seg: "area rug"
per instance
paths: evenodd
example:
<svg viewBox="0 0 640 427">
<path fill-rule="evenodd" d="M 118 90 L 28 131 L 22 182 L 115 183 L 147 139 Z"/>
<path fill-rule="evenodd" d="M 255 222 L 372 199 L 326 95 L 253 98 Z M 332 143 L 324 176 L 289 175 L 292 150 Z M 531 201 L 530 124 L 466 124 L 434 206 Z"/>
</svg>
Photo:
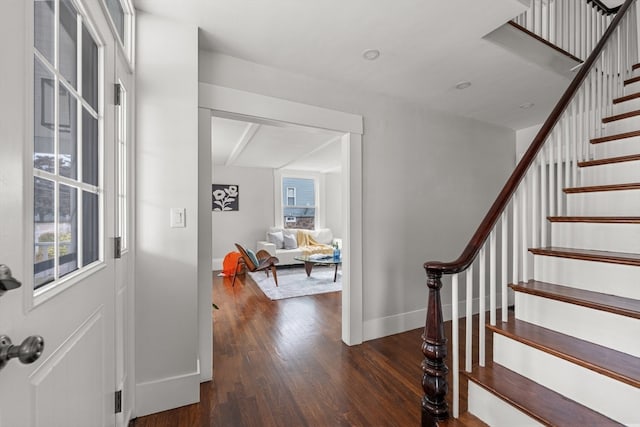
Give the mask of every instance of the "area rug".
<svg viewBox="0 0 640 427">
<path fill-rule="evenodd" d="M 330 267 L 314 266 L 309 278 L 302 267 L 298 268 L 277 269 L 278 283 L 277 288 L 271 273 L 268 278 L 264 272 L 257 272 L 249 273 L 253 279 L 268 298 L 275 300 L 340 291 L 342 290 L 341 279 L 341 273 L 339 270 L 336 282 L 333 282 L 335 267 Z"/>
</svg>

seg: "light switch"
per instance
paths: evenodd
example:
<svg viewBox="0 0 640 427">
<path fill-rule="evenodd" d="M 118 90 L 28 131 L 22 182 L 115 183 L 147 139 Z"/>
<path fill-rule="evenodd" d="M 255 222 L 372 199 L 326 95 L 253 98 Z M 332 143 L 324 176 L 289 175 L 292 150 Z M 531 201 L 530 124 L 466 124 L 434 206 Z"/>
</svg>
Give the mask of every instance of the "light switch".
<svg viewBox="0 0 640 427">
<path fill-rule="evenodd" d="M 186 212 L 186 208 L 170 208 L 170 228 L 186 228 L 186 217 L 185 219 Z"/>
</svg>

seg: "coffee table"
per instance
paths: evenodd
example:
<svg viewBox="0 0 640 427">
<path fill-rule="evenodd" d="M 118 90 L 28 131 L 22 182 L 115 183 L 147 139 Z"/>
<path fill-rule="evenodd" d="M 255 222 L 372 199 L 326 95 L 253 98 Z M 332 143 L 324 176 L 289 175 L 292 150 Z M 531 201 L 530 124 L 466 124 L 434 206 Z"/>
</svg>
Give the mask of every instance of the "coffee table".
<svg viewBox="0 0 640 427">
<path fill-rule="evenodd" d="M 314 265 L 335 265 L 334 280 L 332 280 L 336 283 L 338 266 L 342 263 L 342 258 L 334 259 L 332 255 L 327 255 L 326 257 L 320 258 L 309 256 L 298 256 L 293 259 L 304 262 L 305 272 L 309 278 Z"/>
</svg>

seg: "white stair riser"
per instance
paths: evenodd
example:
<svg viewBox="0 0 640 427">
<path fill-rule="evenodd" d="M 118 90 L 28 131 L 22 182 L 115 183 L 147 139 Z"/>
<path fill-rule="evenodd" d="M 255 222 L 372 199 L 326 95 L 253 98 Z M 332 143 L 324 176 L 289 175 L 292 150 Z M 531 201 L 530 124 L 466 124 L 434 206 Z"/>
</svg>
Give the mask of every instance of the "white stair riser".
<svg viewBox="0 0 640 427">
<path fill-rule="evenodd" d="M 528 294 L 521 292 L 516 292 L 516 318 L 549 329 L 635 356 L 640 358 L 640 341 L 636 338 L 640 336 L 640 319 L 631 318 L 602 311 Z"/>
<path fill-rule="evenodd" d="M 633 83 L 624 85 L 624 93 L 625 95 L 629 95 L 635 93 L 640 92 L 640 82 L 635 82 Z M 631 77 L 626 77 L 625 80 L 629 79 Z"/>
<path fill-rule="evenodd" d="M 640 421 L 640 413 L 637 409 L 637 405 L 640 400 L 640 388 L 633 387 L 528 346 L 494 333 L 494 361 L 524 376 L 573 400 L 621 423 L 636 423 Z M 615 398 L 604 398 L 608 396 L 615 396 Z"/>
<path fill-rule="evenodd" d="M 627 118 L 618 120 L 604 124 L 603 135 L 611 135 L 628 132 L 640 130 L 640 116 L 635 116 Z"/>
<path fill-rule="evenodd" d="M 581 185 L 585 186 L 598 185 L 603 185 L 623 183 L 640 182 L 640 161 L 629 161 L 625 162 L 613 163 L 580 168 L 582 179 Z"/>
<path fill-rule="evenodd" d="M 618 190 L 616 191 L 600 191 L 592 192 L 567 194 L 567 215 L 572 216 L 637 216 L 640 211 L 640 190 Z"/>
<path fill-rule="evenodd" d="M 488 425 L 494 427 L 511 427 L 515 426 L 532 427 L 537 427 L 542 425 L 522 412 L 480 386 L 469 380 L 468 391 L 468 411 Z"/>
<path fill-rule="evenodd" d="M 636 299 L 640 300 L 640 267 L 555 257 L 539 255 L 534 255 L 534 276 L 536 280 L 587 290 Z"/>
<path fill-rule="evenodd" d="M 626 101 L 617 103 L 618 104 L 613 104 L 613 108 L 612 115 L 616 115 L 636 110 L 640 110 L 640 98 L 637 98 Z"/>
<path fill-rule="evenodd" d="M 552 231 L 551 238 L 552 246 L 619 252 L 636 253 L 640 253 L 640 224 L 596 223 L 557 223 L 552 223 Z"/>
<path fill-rule="evenodd" d="M 593 154 L 593 158 L 597 159 L 627 155 L 638 154 L 640 153 L 640 137 L 635 137 L 631 138 L 627 138 L 596 144 L 591 144 L 591 153 Z"/>
</svg>

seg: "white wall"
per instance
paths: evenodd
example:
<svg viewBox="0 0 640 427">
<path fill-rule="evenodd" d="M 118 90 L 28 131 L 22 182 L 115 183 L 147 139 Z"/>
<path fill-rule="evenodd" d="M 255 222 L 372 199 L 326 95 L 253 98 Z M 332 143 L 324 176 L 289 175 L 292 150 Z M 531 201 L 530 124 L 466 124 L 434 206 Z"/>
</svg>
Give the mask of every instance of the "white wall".
<svg viewBox="0 0 640 427">
<path fill-rule="evenodd" d="M 522 157 L 531 144 L 542 126 L 542 124 L 538 124 L 527 128 L 516 130 L 516 162 L 518 162 Z"/>
<path fill-rule="evenodd" d="M 220 166 L 216 165 L 213 169 L 212 183 L 221 184 L 234 184 L 239 186 L 239 210 L 230 212 L 212 212 L 213 248 L 214 269 L 221 269 L 221 261 L 228 252 L 237 251 L 234 242 L 255 250 L 257 240 L 264 240 L 267 229 L 274 224 L 274 199 L 273 170 L 269 168 L 253 168 Z"/>
<path fill-rule="evenodd" d="M 139 12 L 137 22 L 137 72 L 136 192 L 135 202 L 137 231 L 136 270 L 136 416 L 143 415 L 199 401 L 197 284 L 198 214 L 198 89 L 197 85 L 198 49 L 198 29 Z M 186 228 L 169 228 L 169 208 L 186 208 Z"/>
<path fill-rule="evenodd" d="M 363 152 L 363 280 L 365 339 L 415 328 L 423 324 L 426 301 L 426 277 L 422 265 L 427 260 L 452 260 L 459 255 L 513 168 L 515 134 L 512 130 L 436 111 L 385 96 L 357 92 L 351 89 L 224 55 L 200 51 L 199 81 L 217 85 L 362 115 L 364 119 Z M 450 298 L 448 286 L 442 294 L 446 305 Z"/>
<path fill-rule="evenodd" d="M 343 226 L 342 209 L 342 188 L 341 183 L 342 177 L 340 173 L 328 173 L 324 175 L 324 186 L 325 190 L 324 195 L 325 219 L 325 227 L 331 229 L 335 237 L 342 237 L 340 234 Z"/>
</svg>

